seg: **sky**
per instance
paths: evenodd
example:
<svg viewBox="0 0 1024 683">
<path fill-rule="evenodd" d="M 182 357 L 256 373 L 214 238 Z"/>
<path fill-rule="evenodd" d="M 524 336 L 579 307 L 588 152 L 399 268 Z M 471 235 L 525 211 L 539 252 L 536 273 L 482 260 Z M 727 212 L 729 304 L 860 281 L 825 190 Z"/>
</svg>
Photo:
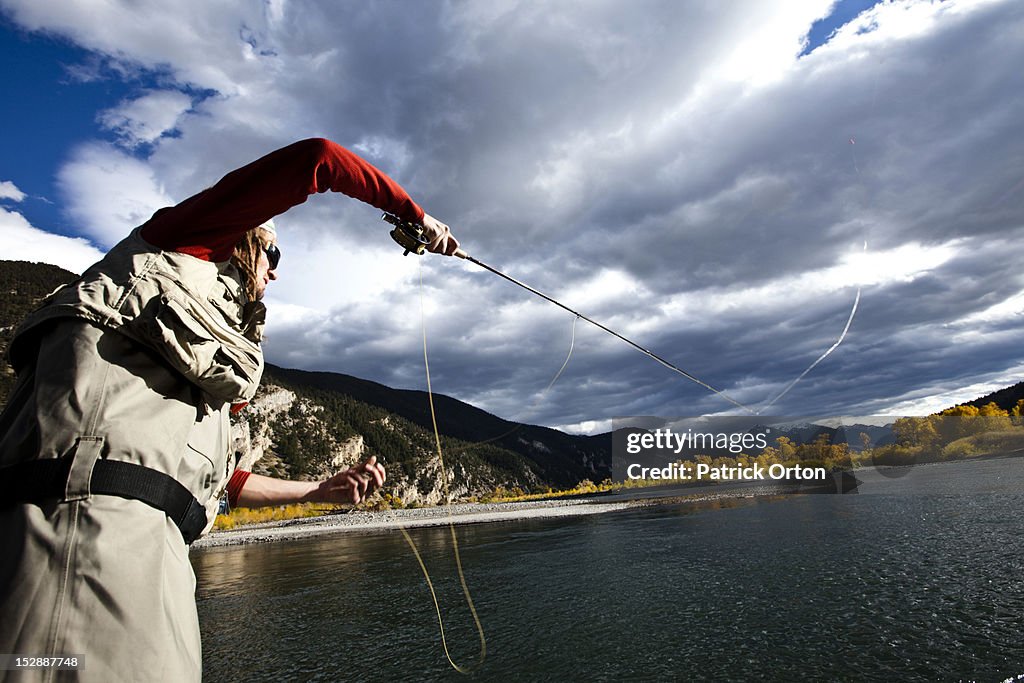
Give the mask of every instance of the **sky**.
<svg viewBox="0 0 1024 683">
<path fill-rule="evenodd" d="M 426 388 L 422 338 L 427 337 L 431 387 L 503 417 L 588 434 L 609 429 L 614 417 L 765 413 L 777 415 L 918 415 L 935 411 L 1018 382 L 1024 369 L 1020 337 L 1024 292 L 1024 4 L 1013 0 L 732 2 L 661 0 L 289 2 L 0 0 L 0 52 L 8 103 L 0 113 L 0 244 L 4 258 L 48 262 L 80 272 L 159 208 L 183 200 L 233 169 L 296 140 L 322 135 L 354 151 L 397 180 L 427 212 L 447 222 L 470 254 L 632 339 L 745 407 L 672 372 L 621 341 L 464 260 L 439 256 L 403 256 L 375 209 L 341 195 L 318 195 L 279 217 L 280 278 L 268 292 L 267 360 L 286 367 L 342 372 L 401 388 Z M 840 338 L 857 300 L 844 341 L 783 395 L 778 397 Z"/>
</svg>

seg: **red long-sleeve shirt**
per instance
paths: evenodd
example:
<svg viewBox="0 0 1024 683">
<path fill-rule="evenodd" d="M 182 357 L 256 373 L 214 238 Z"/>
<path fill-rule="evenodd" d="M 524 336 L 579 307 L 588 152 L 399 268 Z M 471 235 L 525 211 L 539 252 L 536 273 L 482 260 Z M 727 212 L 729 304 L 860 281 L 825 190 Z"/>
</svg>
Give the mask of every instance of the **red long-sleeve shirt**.
<svg viewBox="0 0 1024 683">
<path fill-rule="evenodd" d="M 419 222 L 425 214 L 400 185 L 360 157 L 330 140 L 314 138 L 290 144 L 230 173 L 214 185 L 172 207 L 159 210 L 142 228 L 142 237 L 158 248 L 189 254 L 208 261 L 224 261 L 230 257 L 235 246 L 244 233 L 292 207 L 302 203 L 312 194 L 330 191 L 340 192 L 408 220 Z"/>
</svg>

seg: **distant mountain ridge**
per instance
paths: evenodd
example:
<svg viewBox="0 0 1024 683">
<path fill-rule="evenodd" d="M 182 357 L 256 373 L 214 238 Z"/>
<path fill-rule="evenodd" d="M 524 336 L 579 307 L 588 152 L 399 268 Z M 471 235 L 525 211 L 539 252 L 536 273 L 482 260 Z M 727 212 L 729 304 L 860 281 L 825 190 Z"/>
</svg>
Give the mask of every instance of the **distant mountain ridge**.
<svg viewBox="0 0 1024 683">
<path fill-rule="evenodd" d="M 894 435 L 891 423 L 882 426 L 859 424 L 840 425 L 836 427 L 831 427 L 813 424 L 797 425 L 789 427 L 776 425 L 772 427 L 773 438 L 786 437 L 795 444 L 807 444 L 812 443 L 823 436 L 827 436 L 827 443 L 836 445 L 847 444 L 852 452 L 859 452 L 867 448 L 873 448 L 894 443 Z M 862 433 L 868 437 L 867 445 L 863 442 Z"/>
<path fill-rule="evenodd" d="M 959 405 L 969 405 L 977 407 L 981 407 L 990 403 L 996 403 L 999 408 L 1010 412 L 1024 396 L 1024 381 L 1017 384 L 998 390 L 987 395 Z"/>
</svg>

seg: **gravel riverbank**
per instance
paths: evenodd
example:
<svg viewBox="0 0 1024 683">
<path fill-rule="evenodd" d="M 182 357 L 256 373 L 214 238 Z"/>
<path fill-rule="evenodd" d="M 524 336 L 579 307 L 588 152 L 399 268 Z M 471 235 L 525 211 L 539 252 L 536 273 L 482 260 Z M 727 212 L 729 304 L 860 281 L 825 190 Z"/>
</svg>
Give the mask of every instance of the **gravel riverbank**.
<svg viewBox="0 0 1024 683">
<path fill-rule="evenodd" d="M 390 529 L 446 525 L 450 522 L 457 524 L 480 523 L 542 517 L 554 517 L 604 513 L 630 507 L 630 502 L 600 503 L 588 498 L 566 501 L 550 500 L 510 503 L 462 503 L 449 506 L 393 510 L 373 512 L 354 510 L 346 513 L 253 525 L 241 528 L 213 532 L 195 542 L 192 548 L 203 548 L 294 539 L 344 532 L 370 532 Z"/>
<path fill-rule="evenodd" d="M 479 523 L 598 514 L 640 506 L 681 502 L 697 503 L 725 498 L 736 498 L 787 493 L 776 486 L 745 486 L 730 490 L 708 487 L 667 498 L 663 496 L 622 499 L 619 495 L 504 503 L 462 503 L 449 506 L 371 512 L 355 510 L 346 513 L 261 524 L 210 533 L 194 543 L 192 548 L 198 549 L 305 538 L 334 533 L 353 532 L 372 532 L 401 528 Z"/>
</svg>

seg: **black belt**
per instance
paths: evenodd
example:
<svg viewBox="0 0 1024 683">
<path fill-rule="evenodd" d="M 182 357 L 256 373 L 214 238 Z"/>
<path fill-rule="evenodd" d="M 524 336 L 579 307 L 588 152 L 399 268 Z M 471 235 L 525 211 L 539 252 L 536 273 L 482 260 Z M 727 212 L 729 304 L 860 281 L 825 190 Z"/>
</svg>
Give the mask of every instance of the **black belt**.
<svg viewBox="0 0 1024 683">
<path fill-rule="evenodd" d="M 153 469 L 127 462 L 103 459 L 95 461 L 89 487 L 91 494 L 111 495 L 138 500 L 164 512 L 181 532 L 186 544 L 190 544 L 200 536 L 207 524 L 206 511 L 188 489 L 171 476 Z M 38 504 L 48 499 L 63 499 L 72 462 L 71 458 L 30 460 L 0 469 L 0 504 L 7 505 L 22 503 Z"/>
</svg>

